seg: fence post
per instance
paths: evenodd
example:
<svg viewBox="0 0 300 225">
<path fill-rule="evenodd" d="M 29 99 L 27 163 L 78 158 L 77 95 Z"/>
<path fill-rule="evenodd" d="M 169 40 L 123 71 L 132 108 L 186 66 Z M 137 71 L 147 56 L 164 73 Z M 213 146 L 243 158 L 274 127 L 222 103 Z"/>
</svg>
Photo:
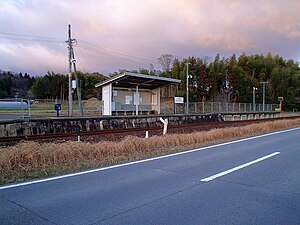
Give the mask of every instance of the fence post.
<svg viewBox="0 0 300 225">
<path fill-rule="evenodd" d="M 24 111 L 23 98 L 21 98 L 21 102 L 22 114 L 22 118 L 24 121 Z"/>
<path fill-rule="evenodd" d="M 211 113 L 213 113 L 213 102 L 211 102 Z"/>
<path fill-rule="evenodd" d="M 31 110 L 30 106 L 31 102 L 30 104 L 30 99 L 29 97 L 27 101 L 28 103 L 28 110 L 29 118 L 31 118 Z"/>
</svg>

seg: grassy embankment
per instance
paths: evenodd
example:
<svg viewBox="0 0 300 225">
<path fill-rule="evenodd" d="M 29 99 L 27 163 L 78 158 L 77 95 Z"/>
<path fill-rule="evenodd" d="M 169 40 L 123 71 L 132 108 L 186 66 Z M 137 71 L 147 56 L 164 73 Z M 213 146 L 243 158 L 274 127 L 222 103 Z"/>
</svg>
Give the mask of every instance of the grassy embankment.
<svg viewBox="0 0 300 225">
<path fill-rule="evenodd" d="M 300 119 L 295 119 L 291 120 L 283 120 L 272 122 L 267 122 L 239 127 L 216 129 L 210 131 L 189 133 L 190 134 L 172 134 L 164 136 L 154 136 L 147 139 L 133 136 L 130 136 L 118 142 L 113 142 L 105 141 L 97 143 L 90 143 L 70 141 L 63 143 L 40 143 L 29 141 L 23 141 L 14 146 L 0 148 L 0 183 L 2 184 L 30 179 L 50 176 L 77 171 L 140 159 L 181 151 L 187 149 L 204 146 L 227 141 L 266 133 L 300 126 Z"/>
</svg>

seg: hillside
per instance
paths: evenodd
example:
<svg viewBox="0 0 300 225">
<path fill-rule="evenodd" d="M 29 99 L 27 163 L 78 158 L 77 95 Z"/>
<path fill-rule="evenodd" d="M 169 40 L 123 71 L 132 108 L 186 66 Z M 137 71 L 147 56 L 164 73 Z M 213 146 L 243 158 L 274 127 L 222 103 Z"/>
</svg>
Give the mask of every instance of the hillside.
<svg viewBox="0 0 300 225">
<path fill-rule="evenodd" d="M 29 91 L 31 87 L 35 81 L 35 78 L 30 76 L 26 72 L 24 75 L 21 73 L 15 73 L 8 71 L 1 71 L 0 69 L 0 99 L 5 98 L 13 98 L 17 95 L 19 97 L 27 98 L 27 96 L 31 94 L 30 93 Z"/>
</svg>

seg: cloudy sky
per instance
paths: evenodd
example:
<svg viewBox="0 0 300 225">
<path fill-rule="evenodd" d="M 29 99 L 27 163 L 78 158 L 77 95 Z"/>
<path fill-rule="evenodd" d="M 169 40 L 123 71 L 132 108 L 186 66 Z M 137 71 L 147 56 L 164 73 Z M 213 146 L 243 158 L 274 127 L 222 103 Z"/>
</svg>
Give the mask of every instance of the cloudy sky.
<svg viewBox="0 0 300 225">
<path fill-rule="evenodd" d="M 105 74 L 111 73 L 123 69 L 130 69 L 149 68 L 151 62 L 157 70 L 161 68 L 156 59 L 162 54 L 167 53 L 175 55 L 181 59 L 188 56 L 202 57 L 207 56 L 214 58 L 218 52 L 222 56 L 228 56 L 234 53 L 258 54 L 270 52 L 274 55 L 279 54 L 285 58 L 300 61 L 300 0 L 154 0 L 7 0 L 0 0 L 0 70 L 7 70 L 15 72 L 27 72 L 33 75 L 43 75 L 50 71 L 67 74 L 68 68 L 68 57 L 66 41 L 68 24 L 72 25 L 72 37 L 76 39 L 77 43 L 74 48 L 78 69 L 84 72 L 92 72 L 96 71 Z"/>
</svg>

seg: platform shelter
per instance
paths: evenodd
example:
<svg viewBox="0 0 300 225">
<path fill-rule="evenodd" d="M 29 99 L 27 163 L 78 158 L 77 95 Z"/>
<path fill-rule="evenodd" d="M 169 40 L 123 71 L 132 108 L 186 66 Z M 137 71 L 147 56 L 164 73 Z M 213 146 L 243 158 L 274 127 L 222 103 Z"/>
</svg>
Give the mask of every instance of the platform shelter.
<svg viewBox="0 0 300 225">
<path fill-rule="evenodd" d="M 107 80 L 102 82 L 95 85 L 95 87 L 102 87 L 103 115 L 139 115 L 160 114 L 160 89 L 163 87 L 180 83 L 181 80 L 155 76 L 133 73 L 126 72 Z"/>
</svg>

